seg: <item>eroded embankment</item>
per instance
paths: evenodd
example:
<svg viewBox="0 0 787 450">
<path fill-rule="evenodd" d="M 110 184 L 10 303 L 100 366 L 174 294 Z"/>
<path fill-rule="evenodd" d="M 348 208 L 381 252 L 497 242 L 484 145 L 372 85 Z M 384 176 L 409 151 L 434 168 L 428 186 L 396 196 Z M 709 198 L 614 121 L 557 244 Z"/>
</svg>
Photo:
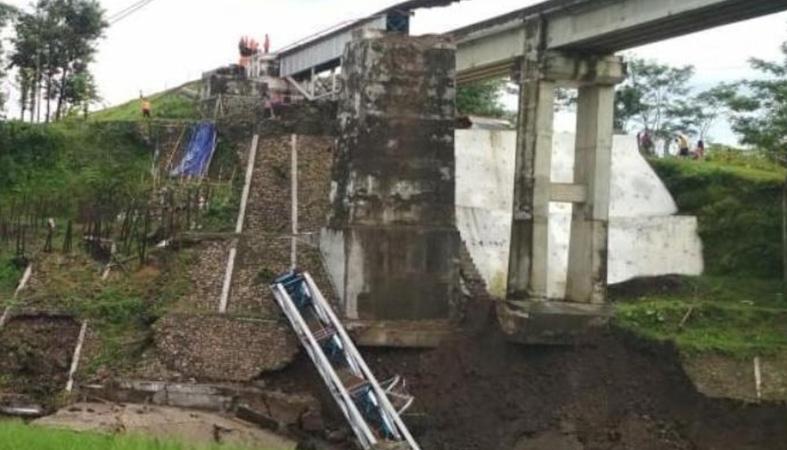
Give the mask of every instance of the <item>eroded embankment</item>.
<svg viewBox="0 0 787 450">
<path fill-rule="evenodd" d="M 72 357 L 79 333 L 79 324 L 70 317 L 44 314 L 31 314 L 13 316 L 0 331 L 0 400 L 9 404 L 35 402 L 49 407 L 57 394 L 65 389 Z"/>
<path fill-rule="evenodd" d="M 380 379 L 397 373 L 405 376 L 409 390 L 416 396 L 416 403 L 407 420 L 425 450 L 479 450 L 502 449 L 533 450 L 660 450 L 664 449 L 773 450 L 787 448 L 787 408 L 783 405 L 757 405 L 711 400 L 698 393 L 681 368 L 676 352 L 669 346 L 645 342 L 617 331 L 608 330 L 594 338 L 593 345 L 578 347 L 541 347 L 510 344 L 493 326 L 480 335 L 462 337 L 431 351 L 362 350 Z M 296 365 L 272 378 L 271 382 L 292 390 L 312 390 L 327 402 L 327 395 L 315 386 L 321 386 L 307 361 L 302 356 Z M 326 409 L 333 411 L 335 421 L 337 412 L 326 404 Z"/>
</svg>

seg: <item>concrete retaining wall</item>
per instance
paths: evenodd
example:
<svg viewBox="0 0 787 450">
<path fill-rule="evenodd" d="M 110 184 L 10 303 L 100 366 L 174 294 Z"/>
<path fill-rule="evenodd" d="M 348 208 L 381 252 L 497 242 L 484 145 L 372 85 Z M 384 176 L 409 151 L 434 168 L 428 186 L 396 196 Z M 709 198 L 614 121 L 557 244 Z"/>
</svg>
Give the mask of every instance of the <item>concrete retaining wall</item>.
<svg viewBox="0 0 787 450">
<path fill-rule="evenodd" d="M 635 138 L 630 136 L 616 136 L 614 140 L 610 216 L 609 283 L 617 283 L 638 277 L 672 274 L 699 275 L 703 271 L 702 245 L 697 232 L 696 217 L 676 216 L 677 208 L 669 192 L 638 151 Z M 507 277 L 510 236 L 516 135 L 514 131 L 472 129 L 456 131 L 456 207 L 457 225 L 479 270 L 494 295 L 504 295 Z M 553 203 L 551 207 L 550 238 L 550 270 L 548 278 L 548 295 L 553 298 L 564 297 L 571 212 L 571 205 Z M 573 174 L 574 134 L 557 132 L 554 136 L 552 182 L 571 182 Z"/>
</svg>

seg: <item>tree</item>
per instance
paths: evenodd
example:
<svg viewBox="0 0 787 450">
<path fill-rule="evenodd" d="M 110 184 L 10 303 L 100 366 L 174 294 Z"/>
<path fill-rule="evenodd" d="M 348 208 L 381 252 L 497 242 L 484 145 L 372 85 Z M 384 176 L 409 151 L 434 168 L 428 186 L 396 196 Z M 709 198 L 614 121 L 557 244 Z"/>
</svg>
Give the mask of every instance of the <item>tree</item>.
<svg viewBox="0 0 787 450">
<path fill-rule="evenodd" d="M 691 97 L 686 100 L 678 100 L 670 109 L 670 116 L 674 118 L 678 129 L 701 140 L 706 141 L 709 137 L 709 131 L 719 118 L 731 116 L 731 106 L 740 103 L 738 92 L 741 86 L 737 83 L 722 83 Z"/>
<path fill-rule="evenodd" d="M 781 49 L 783 56 L 782 61 L 774 62 L 755 59 L 750 60 L 752 67 L 763 75 L 762 79 L 745 81 L 740 84 L 746 90 L 728 99 L 729 106 L 735 113 L 732 120 L 733 128 L 742 138 L 742 143 L 754 146 L 763 150 L 780 164 L 787 166 L 787 42 L 782 44 Z M 782 206 L 782 216 L 783 228 L 782 232 L 784 288 L 787 294 L 787 177 L 784 186 Z"/>
<path fill-rule="evenodd" d="M 728 99 L 728 104 L 734 113 L 732 120 L 733 128 L 742 138 L 742 143 L 757 147 L 767 152 L 776 160 L 787 166 L 787 42 L 780 47 L 785 58 L 780 62 L 772 62 L 756 59 L 750 61 L 753 68 L 763 75 L 762 79 L 743 81 L 741 85 L 740 93 Z"/>
<path fill-rule="evenodd" d="M 75 93 L 88 91 L 69 88 L 74 82 L 71 78 L 78 77 L 84 79 L 96 51 L 96 45 L 108 25 L 104 18 L 104 12 L 96 0 L 37 0 L 35 12 L 22 14 L 16 22 L 15 50 L 10 63 L 18 69 L 17 76 L 20 87 L 21 111 L 30 110 L 31 121 L 36 120 L 42 108 L 42 102 L 47 103 L 43 120 L 59 119 L 70 105 L 81 104 L 85 99 L 73 97 Z M 52 111 L 53 100 L 56 105 Z"/>
<path fill-rule="evenodd" d="M 694 72 L 693 66 L 686 66 L 677 68 L 634 57 L 629 63 L 629 76 L 617 89 L 615 103 L 615 120 L 616 128 L 627 131 L 633 126 L 656 137 L 667 138 L 676 130 L 680 128 L 679 121 L 685 112 L 679 105 L 690 92 L 688 84 Z"/>
<path fill-rule="evenodd" d="M 634 117 L 640 113 L 642 105 L 642 90 L 635 86 L 624 83 L 618 87 L 615 93 L 614 110 L 614 126 L 615 130 L 623 132 L 628 131 L 629 126 Z"/>
<path fill-rule="evenodd" d="M 68 85 L 75 83 L 68 77 L 79 77 L 81 85 L 86 86 L 85 79 L 93 80 L 89 75 L 88 67 L 96 51 L 96 45 L 104 30 L 108 25 L 103 17 L 104 12 L 96 0 L 59 0 L 55 2 L 63 19 L 61 34 L 63 40 L 60 52 L 60 78 L 58 82 L 57 105 L 55 115 L 58 120 L 61 116 L 67 96 Z M 93 100 L 96 96 L 92 93 L 90 98 L 83 97 L 89 95 L 90 89 L 84 89 L 70 90 L 72 105 L 79 104 L 86 100 Z M 73 97 L 77 92 L 84 96 Z"/>
<path fill-rule="evenodd" d="M 36 109 L 38 105 L 39 89 L 42 78 L 41 74 L 42 34 L 40 30 L 44 27 L 38 10 L 35 14 L 21 13 L 15 23 L 15 35 L 12 41 L 15 49 L 11 57 L 11 67 L 17 67 L 17 80 L 19 84 L 21 119 L 24 120 L 25 111 L 29 111 L 31 123 L 36 120 Z"/>
<path fill-rule="evenodd" d="M 77 65 L 73 76 L 69 77 L 65 86 L 63 97 L 64 103 L 70 105 L 69 114 L 82 113 L 86 118 L 88 113 L 90 104 L 100 100 L 97 87 L 93 75 L 89 72 L 85 66 Z"/>
<path fill-rule="evenodd" d="M 456 99 L 457 109 L 460 114 L 492 117 L 501 118 L 505 117 L 506 113 L 501 100 L 501 94 L 506 84 L 506 80 L 495 80 L 479 82 L 459 87 Z"/>
<path fill-rule="evenodd" d="M 12 18 L 16 11 L 14 8 L 4 3 L 0 2 L 0 36 L 1 36 L 10 19 Z M 5 69 L 6 68 L 5 57 L 2 38 L 0 38 L 0 85 L 7 75 Z M 0 118 L 2 118 L 6 99 L 4 92 L 0 91 Z"/>
</svg>

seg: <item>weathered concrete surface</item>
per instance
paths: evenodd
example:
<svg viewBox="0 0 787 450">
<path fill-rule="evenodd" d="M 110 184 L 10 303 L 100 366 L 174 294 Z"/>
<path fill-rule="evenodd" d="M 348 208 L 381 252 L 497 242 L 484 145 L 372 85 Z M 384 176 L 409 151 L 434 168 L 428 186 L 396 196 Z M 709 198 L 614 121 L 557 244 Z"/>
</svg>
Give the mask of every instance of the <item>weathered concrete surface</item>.
<svg viewBox="0 0 787 450">
<path fill-rule="evenodd" d="M 779 1 L 719 0 L 664 1 L 646 0 L 616 0 L 606 1 L 584 0 L 553 0 L 543 2 L 471 25 L 452 32 L 458 41 L 457 69 L 461 79 L 481 79 L 504 75 L 522 55 L 528 24 L 537 21 L 543 23 L 543 48 L 549 49 L 569 50 L 580 54 L 597 53 L 610 53 L 734 22 L 748 19 L 787 9 L 787 4 Z"/>
<path fill-rule="evenodd" d="M 301 425 L 303 417 L 308 414 L 322 415 L 320 403 L 315 397 L 305 394 L 291 394 L 276 390 L 268 390 L 246 385 L 232 384 L 210 384 L 172 383 L 156 381 L 135 381 L 131 380 L 103 385 L 87 385 L 81 387 L 81 392 L 89 396 L 118 403 L 145 404 L 160 406 L 194 409 L 224 413 L 233 412 L 241 418 L 258 424 L 274 431 L 284 431 Z"/>
<path fill-rule="evenodd" d="M 451 316 L 451 305 L 456 297 L 458 236 L 455 226 L 453 133 L 455 105 L 454 70 L 454 46 L 443 38 L 390 35 L 381 38 L 359 39 L 348 46 L 343 63 L 344 89 L 340 97 L 339 112 L 340 139 L 331 192 L 332 205 L 328 227 L 322 232 L 321 249 L 341 302 L 341 313 L 348 318 L 373 321 L 439 320 Z"/>
<path fill-rule="evenodd" d="M 116 433 L 120 432 L 157 438 L 178 440 L 194 445 L 202 446 L 219 443 L 234 446 L 277 449 L 296 449 L 296 443 L 286 438 L 261 429 L 246 422 L 209 413 L 165 407 L 142 405 L 119 405 L 100 403 L 79 403 L 63 409 L 52 416 L 37 420 L 33 423 L 37 426 L 107 433 Z"/>
<path fill-rule="evenodd" d="M 698 275 L 703 271 L 702 245 L 697 233 L 697 222 L 695 217 L 676 216 L 677 208 L 673 199 L 661 181 L 639 154 L 633 137 L 615 136 L 613 148 L 610 214 L 610 238 L 608 282 L 616 283 L 643 276 L 656 276 L 670 274 Z M 509 251 L 515 146 L 516 137 L 514 131 L 460 130 L 456 132 L 457 151 L 457 224 L 478 268 L 492 293 L 502 297 L 505 293 Z M 549 254 L 551 270 L 548 275 L 548 294 L 550 298 L 562 298 L 565 291 L 568 238 L 572 207 L 567 204 L 552 204 L 550 212 Z M 570 182 L 573 178 L 574 137 L 569 133 L 556 133 L 553 140 L 552 182 Z"/>
<path fill-rule="evenodd" d="M 279 370 L 287 366 L 296 356 L 298 348 L 295 338 L 287 327 L 276 322 L 237 318 L 217 315 L 188 315 L 170 314 L 155 324 L 155 343 L 161 360 L 171 369 L 186 377 L 191 377 L 202 380 L 250 381 L 267 371 Z"/>
</svg>

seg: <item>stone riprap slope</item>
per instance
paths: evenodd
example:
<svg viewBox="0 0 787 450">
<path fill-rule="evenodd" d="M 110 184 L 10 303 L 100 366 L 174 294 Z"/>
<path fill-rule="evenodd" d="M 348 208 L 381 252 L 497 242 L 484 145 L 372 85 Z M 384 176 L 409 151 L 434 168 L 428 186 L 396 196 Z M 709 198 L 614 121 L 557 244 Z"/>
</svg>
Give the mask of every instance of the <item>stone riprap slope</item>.
<svg viewBox="0 0 787 450">
<path fill-rule="evenodd" d="M 188 294 L 178 301 L 176 311 L 160 320 L 155 327 L 156 358 L 170 371 L 165 377 L 217 381 L 250 381 L 264 372 L 280 369 L 290 363 L 297 353 L 298 348 L 267 285 L 274 277 L 290 269 L 291 207 L 291 136 L 284 135 L 277 137 L 262 137 L 259 142 L 243 232 L 240 236 L 218 241 L 203 242 L 188 250 L 194 252 L 190 275 L 191 287 Z M 317 234 L 324 223 L 329 204 L 330 174 L 333 158 L 334 138 L 321 136 L 298 136 L 299 205 L 300 232 Z M 311 272 L 330 300 L 334 298 L 317 248 L 299 242 L 298 251 L 298 266 Z M 238 239 L 237 254 L 226 316 L 217 315 L 227 259 L 234 239 Z M 248 157 L 249 138 L 244 144 L 240 139 L 237 147 L 244 167 Z"/>
<path fill-rule="evenodd" d="M 229 306 L 230 312 L 244 314 L 250 313 L 266 317 L 279 317 L 279 310 L 267 286 L 276 276 L 288 270 L 291 264 L 290 250 L 291 242 L 291 148 L 290 135 L 260 140 L 252 187 L 247 208 L 246 224 L 239 248 L 239 253 Z M 334 138 L 326 136 L 298 136 L 297 146 L 298 156 L 298 207 L 299 235 L 318 234 L 325 222 L 329 206 L 330 176 L 334 146 Z M 326 294 L 330 294 L 328 279 L 323 269 L 318 249 L 307 244 L 305 235 L 298 243 L 298 267 L 311 272 Z"/>
<path fill-rule="evenodd" d="M 157 338 L 156 345 L 167 367 L 175 370 L 185 378 L 194 377 L 204 380 L 241 382 L 252 380 L 263 372 L 283 369 L 298 352 L 294 336 L 281 324 L 221 315 L 182 315 L 172 314 L 159 321 L 155 327 Z"/>
</svg>

